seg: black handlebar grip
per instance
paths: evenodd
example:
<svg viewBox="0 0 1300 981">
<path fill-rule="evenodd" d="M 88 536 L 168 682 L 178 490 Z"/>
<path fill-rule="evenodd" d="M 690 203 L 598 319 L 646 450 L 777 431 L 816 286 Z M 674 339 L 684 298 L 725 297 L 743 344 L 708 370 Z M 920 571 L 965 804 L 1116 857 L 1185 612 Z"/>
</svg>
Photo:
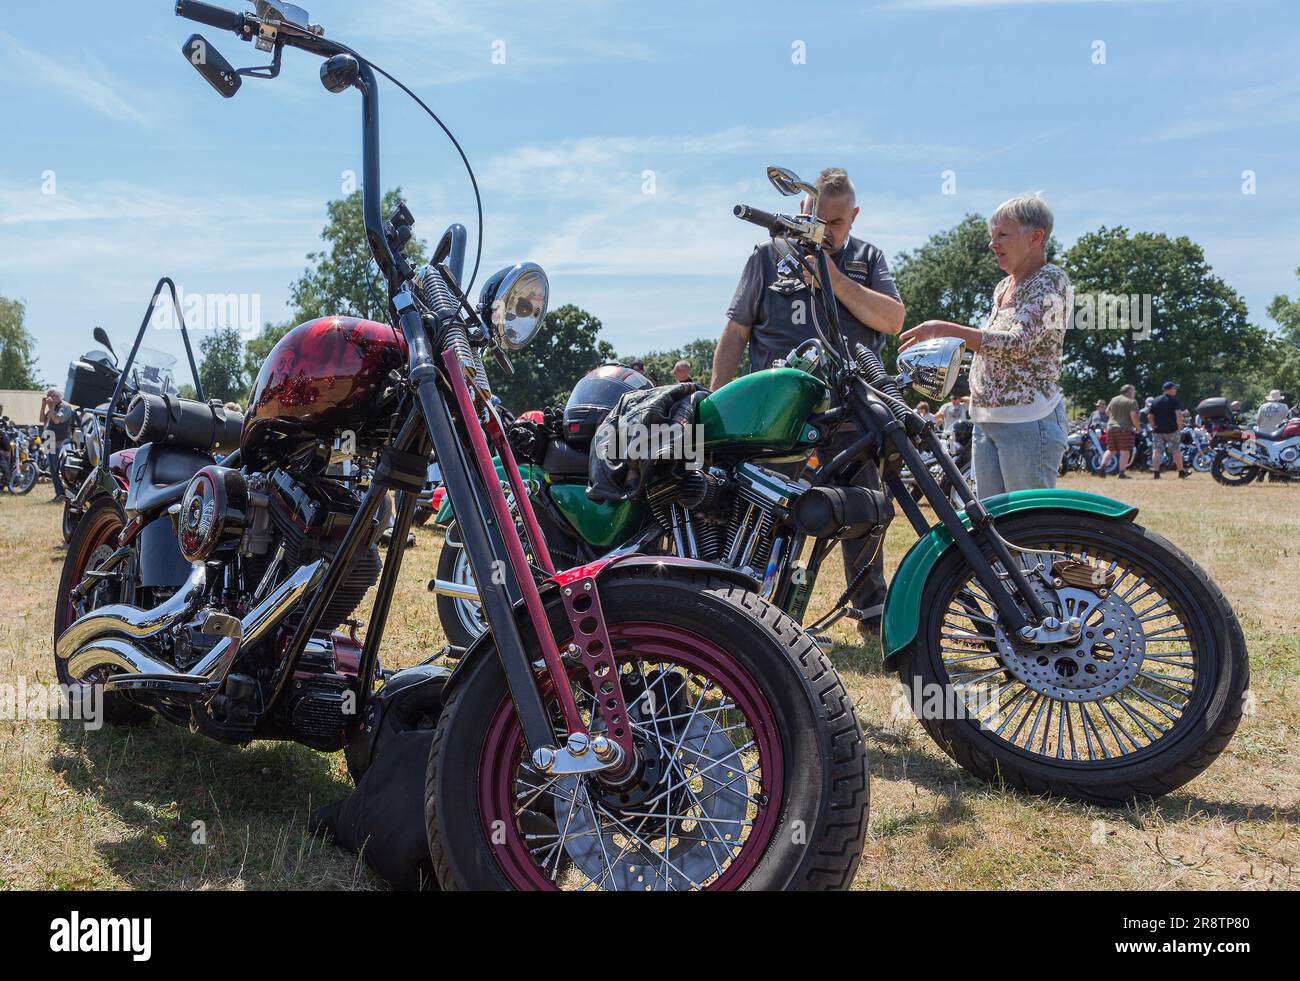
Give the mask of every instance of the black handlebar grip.
<svg viewBox="0 0 1300 981">
<path fill-rule="evenodd" d="M 775 234 L 787 230 L 785 224 L 777 215 L 743 205 L 736 205 L 733 210 L 733 214 L 740 219 L 760 226 Z"/>
<path fill-rule="evenodd" d="M 245 17 L 243 13 L 232 11 L 196 0 L 176 0 L 175 11 L 177 15 L 215 28 L 231 31 L 243 35 Z"/>
</svg>

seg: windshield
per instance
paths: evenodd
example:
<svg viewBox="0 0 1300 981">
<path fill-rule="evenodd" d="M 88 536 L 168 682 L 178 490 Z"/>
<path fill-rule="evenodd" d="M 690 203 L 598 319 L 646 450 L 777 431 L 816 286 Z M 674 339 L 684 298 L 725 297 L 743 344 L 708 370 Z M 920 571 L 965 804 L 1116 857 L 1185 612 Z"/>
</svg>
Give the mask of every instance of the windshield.
<svg viewBox="0 0 1300 981">
<path fill-rule="evenodd" d="M 177 360 L 174 356 L 150 348 L 140 347 L 131 369 L 130 384 L 139 391 L 156 395 L 177 394 L 177 389 L 174 383 L 174 370 Z"/>
</svg>

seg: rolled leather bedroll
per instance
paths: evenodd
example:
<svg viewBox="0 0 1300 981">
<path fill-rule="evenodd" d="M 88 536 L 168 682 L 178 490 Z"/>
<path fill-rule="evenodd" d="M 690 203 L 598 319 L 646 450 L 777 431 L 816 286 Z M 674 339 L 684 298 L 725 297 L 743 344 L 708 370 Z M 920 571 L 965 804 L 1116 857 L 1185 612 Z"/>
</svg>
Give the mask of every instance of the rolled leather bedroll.
<svg viewBox="0 0 1300 981">
<path fill-rule="evenodd" d="M 227 410 L 219 403 L 208 403 L 167 395 L 140 393 L 135 396 L 128 407 L 124 420 L 127 435 L 136 443 L 152 443 L 187 448 L 211 453 L 228 454 L 238 448 L 244 416 Z"/>
</svg>

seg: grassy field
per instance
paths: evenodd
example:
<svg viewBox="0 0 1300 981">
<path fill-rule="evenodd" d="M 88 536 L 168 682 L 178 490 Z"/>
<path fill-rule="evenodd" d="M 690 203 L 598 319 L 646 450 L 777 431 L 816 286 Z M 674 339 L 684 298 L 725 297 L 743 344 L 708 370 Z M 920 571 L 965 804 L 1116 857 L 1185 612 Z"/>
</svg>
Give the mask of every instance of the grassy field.
<svg viewBox="0 0 1300 981">
<path fill-rule="evenodd" d="M 1198 474 L 1188 481 L 1137 479 L 1124 483 L 1073 476 L 1063 485 L 1114 494 L 1142 508 L 1139 520 L 1182 546 L 1220 582 L 1241 617 L 1251 652 L 1253 707 L 1226 753 L 1201 777 L 1166 799 L 1123 810 L 1107 810 L 1001 792 L 972 779 L 935 748 L 916 721 L 891 718 L 896 678 L 882 670 L 879 649 L 863 649 L 841 625 L 832 657 L 856 700 L 872 758 L 872 816 L 856 888 L 1183 889 L 1274 889 L 1300 886 L 1300 621 L 1295 592 L 1300 566 L 1300 489 L 1258 484 L 1234 492 Z M 374 888 L 378 882 L 351 856 L 313 839 L 304 829 L 311 808 L 344 796 L 351 788 L 341 758 L 290 745 L 260 742 L 244 748 L 222 746 L 157 720 L 143 728 L 87 732 L 78 723 L 0 720 L 0 887 L 47 889 L 119 888 L 208 889 Z M 60 513 L 44 484 L 26 498 L 0 497 L 0 685 L 51 683 L 52 606 L 65 551 L 58 530 Z M 383 657 L 387 666 L 417 663 L 443 644 L 430 595 L 423 589 L 437 558 L 437 536 L 421 530 L 418 548 L 408 555 Z M 813 602 L 813 614 L 823 612 L 843 586 L 833 560 Z M 892 568 L 913 539 L 901 518 L 888 536 L 887 561 Z"/>
</svg>

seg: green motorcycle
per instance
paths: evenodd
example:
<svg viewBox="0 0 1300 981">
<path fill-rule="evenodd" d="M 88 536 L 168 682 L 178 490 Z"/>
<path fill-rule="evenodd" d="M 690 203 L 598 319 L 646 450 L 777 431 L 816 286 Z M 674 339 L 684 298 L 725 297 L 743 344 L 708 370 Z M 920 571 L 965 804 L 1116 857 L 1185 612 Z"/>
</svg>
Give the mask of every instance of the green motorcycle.
<svg viewBox="0 0 1300 981">
<path fill-rule="evenodd" d="M 801 622 L 822 562 L 839 540 L 867 538 L 877 548 L 896 505 L 920 536 L 901 562 L 888 591 L 881 636 L 886 666 L 897 670 L 911 708 L 938 745 L 964 768 L 992 783 L 1106 805 L 1168 793 L 1204 770 L 1225 748 L 1240 721 L 1250 676 L 1244 636 L 1231 606 L 1210 577 L 1176 546 L 1135 522 L 1136 508 L 1104 497 L 1065 489 L 1022 491 L 976 500 L 935 431 L 901 400 L 908 386 L 930 400 L 945 401 L 962 372 L 963 344 L 948 337 L 915 345 L 899 357 L 900 375 L 890 376 L 875 354 L 841 336 L 835 307 L 814 285 L 816 338 L 803 343 L 779 366 L 745 375 L 696 402 L 691 420 L 704 461 L 647 460 L 645 482 L 626 500 L 594 501 L 587 496 L 589 450 L 559 435 L 549 439 L 529 473 L 531 495 L 553 549 L 578 562 L 612 551 L 655 551 L 724 564 L 748 575 L 753 591 Z M 777 215 L 738 205 L 736 214 L 791 244 L 791 270 L 829 281 L 822 226 L 816 217 Z M 473 608 L 473 581 L 455 580 L 455 523 L 433 589 Z M 769 168 L 769 179 L 781 193 L 817 195 L 814 187 L 783 168 Z M 844 616 L 853 617 L 851 581 L 830 612 L 808 627 L 816 635 Z M 874 462 L 886 490 L 855 486 L 855 474 Z M 849 446 L 827 459 L 826 449 L 845 426 L 855 436 Z M 903 481 L 907 478 L 939 519 L 932 528 Z M 822 465 L 791 478 L 791 468 L 818 452 Z M 960 499 L 955 508 L 940 480 Z"/>
</svg>

